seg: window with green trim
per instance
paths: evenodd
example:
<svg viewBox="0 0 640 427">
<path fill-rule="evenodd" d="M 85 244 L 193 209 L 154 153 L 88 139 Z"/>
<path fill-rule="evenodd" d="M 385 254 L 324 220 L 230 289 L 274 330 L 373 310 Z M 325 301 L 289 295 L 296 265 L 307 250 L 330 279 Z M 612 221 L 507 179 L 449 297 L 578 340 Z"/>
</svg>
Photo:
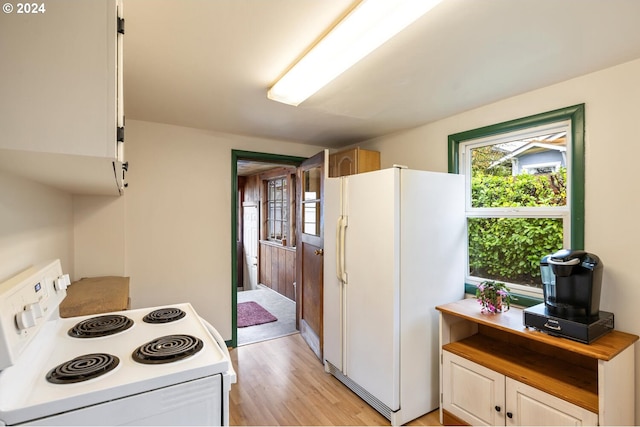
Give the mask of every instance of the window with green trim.
<svg viewBox="0 0 640 427">
<path fill-rule="evenodd" d="M 563 248 L 583 249 L 584 227 L 584 104 L 448 136 L 449 138 L 449 171 L 464 174 L 466 179 L 466 208 L 468 239 L 467 283 L 476 284 L 484 280 L 494 280 L 507 283 L 513 291 L 532 296 L 541 296 L 540 258 Z"/>
<path fill-rule="evenodd" d="M 267 240 L 278 242 L 286 245 L 289 228 L 288 214 L 289 208 L 289 200 L 287 184 L 287 177 L 280 177 L 271 179 L 266 182 L 267 193 L 267 203 L 266 236 Z"/>
</svg>

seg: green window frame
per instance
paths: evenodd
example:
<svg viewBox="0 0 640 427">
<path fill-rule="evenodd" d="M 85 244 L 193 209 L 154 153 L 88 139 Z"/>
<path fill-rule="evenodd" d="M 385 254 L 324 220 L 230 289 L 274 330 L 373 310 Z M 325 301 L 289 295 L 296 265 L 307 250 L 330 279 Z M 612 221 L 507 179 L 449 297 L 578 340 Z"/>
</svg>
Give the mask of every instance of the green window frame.
<svg viewBox="0 0 640 427">
<path fill-rule="evenodd" d="M 570 208 L 570 230 L 569 241 L 572 249 L 584 249 L 584 234 L 585 162 L 585 104 L 580 104 L 572 106 L 471 130 L 449 135 L 448 140 L 448 169 L 450 173 L 460 173 L 460 145 L 468 141 L 491 137 L 496 137 L 500 135 L 568 120 L 571 134 L 570 156 L 571 166 L 569 170 L 571 186 L 571 190 L 568 196 Z M 518 296 L 518 304 L 526 306 L 540 303 L 540 298 L 528 296 Z M 466 293 L 475 293 L 475 284 L 466 284 Z"/>
</svg>

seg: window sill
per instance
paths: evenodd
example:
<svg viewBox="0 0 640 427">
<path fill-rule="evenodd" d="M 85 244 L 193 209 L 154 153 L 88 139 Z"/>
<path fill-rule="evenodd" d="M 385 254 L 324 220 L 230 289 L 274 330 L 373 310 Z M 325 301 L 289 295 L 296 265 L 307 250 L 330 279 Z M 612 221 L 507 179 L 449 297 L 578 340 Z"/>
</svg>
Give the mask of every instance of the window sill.
<svg viewBox="0 0 640 427">
<path fill-rule="evenodd" d="M 258 242 L 262 245 L 276 247 L 281 248 L 287 250 L 295 251 L 297 247 L 285 246 L 280 243 L 272 241 L 266 240 L 261 240 Z"/>
<path fill-rule="evenodd" d="M 533 296 L 519 294 L 516 292 L 511 292 L 512 298 L 513 298 L 512 305 L 521 307 L 525 308 L 533 306 L 544 302 L 543 298 L 531 297 Z M 465 294 L 471 295 L 475 298 L 476 286 L 477 285 L 465 283 Z"/>
</svg>

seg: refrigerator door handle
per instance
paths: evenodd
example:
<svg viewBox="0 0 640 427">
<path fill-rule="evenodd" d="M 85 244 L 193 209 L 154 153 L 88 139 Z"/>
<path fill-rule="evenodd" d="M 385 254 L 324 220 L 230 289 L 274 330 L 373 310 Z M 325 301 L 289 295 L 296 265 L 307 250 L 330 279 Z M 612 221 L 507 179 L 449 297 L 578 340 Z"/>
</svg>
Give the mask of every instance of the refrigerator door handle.
<svg viewBox="0 0 640 427">
<path fill-rule="evenodd" d="M 336 267 L 337 277 L 342 283 L 346 283 L 345 260 L 344 253 L 344 249 L 346 226 L 346 216 L 339 216 L 338 220 L 336 232 Z"/>
</svg>

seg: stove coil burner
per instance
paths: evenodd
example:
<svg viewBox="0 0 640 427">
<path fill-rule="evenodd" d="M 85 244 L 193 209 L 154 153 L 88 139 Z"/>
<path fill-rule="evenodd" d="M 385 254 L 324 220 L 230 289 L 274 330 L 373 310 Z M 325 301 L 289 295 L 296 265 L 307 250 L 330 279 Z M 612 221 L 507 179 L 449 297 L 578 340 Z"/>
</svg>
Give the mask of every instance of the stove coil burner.
<svg viewBox="0 0 640 427">
<path fill-rule="evenodd" d="M 47 373 L 46 379 L 51 383 L 60 384 L 67 384 L 80 382 L 92 379 L 100 376 L 116 368 L 119 363 L 119 358 L 110 354 L 102 353 L 94 353 L 80 356 L 59 365 Z"/>
<path fill-rule="evenodd" d="M 157 338 L 137 348 L 132 355 L 133 359 L 137 362 L 145 364 L 160 364 L 169 363 L 184 359 L 200 351 L 203 347 L 203 342 L 198 338 L 188 335 L 169 335 Z"/>
<path fill-rule="evenodd" d="M 78 323 L 68 331 L 68 336 L 79 338 L 89 338 L 106 336 L 118 333 L 128 329 L 133 325 L 134 321 L 124 315 L 104 315 L 87 319 L 86 319 Z"/>
<path fill-rule="evenodd" d="M 182 310 L 178 308 L 170 307 L 168 308 L 163 308 L 155 310 L 144 316 L 143 321 L 147 323 L 157 324 L 173 322 L 182 318 L 187 314 Z"/>
</svg>

